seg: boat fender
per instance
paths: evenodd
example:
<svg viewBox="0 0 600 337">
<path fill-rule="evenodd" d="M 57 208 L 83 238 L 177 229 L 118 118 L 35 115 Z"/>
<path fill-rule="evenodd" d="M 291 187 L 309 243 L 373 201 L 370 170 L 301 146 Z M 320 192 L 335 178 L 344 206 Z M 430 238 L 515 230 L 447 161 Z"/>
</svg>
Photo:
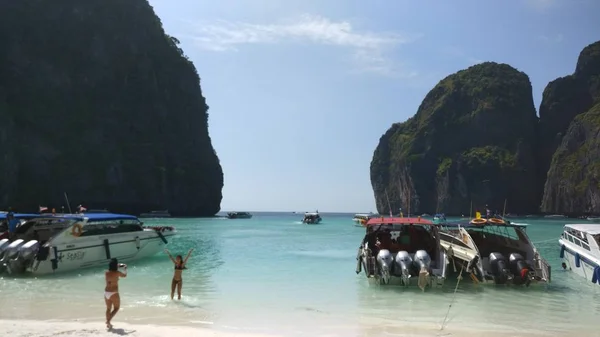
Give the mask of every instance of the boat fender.
<svg viewBox="0 0 600 337">
<path fill-rule="evenodd" d="M 106 259 L 109 260 L 111 259 L 111 254 L 109 244 L 109 240 L 107 239 L 106 238 L 103 242 L 104 247 L 105 249 Z"/>
<path fill-rule="evenodd" d="M 136 248 L 139 250 L 140 248 L 140 239 L 137 235 L 135 239 Z"/>
<path fill-rule="evenodd" d="M 577 252 L 575 255 L 575 263 L 576 267 L 580 267 L 580 256 Z"/>
<path fill-rule="evenodd" d="M 157 234 L 162 241 L 166 244 L 168 244 L 168 242 L 164 236 L 161 232 L 157 232 Z"/>
<path fill-rule="evenodd" d="M 564 253 L 566 248 L 565 245 L 561 245 L 560 256 L 560 258 L 564 258 Z"/>
<path fill-rule="evenodd" d="M 82 235 L 83 231 L 83 225 L 82 227 L 81 223 L 76 223 L 72 228 L 71 234 L 76 237 L 78 237 Z"/>
<path fill-rule="evenodd" d="M 599 280 L 600 274 L 600 267 L 598 266 L 597 265 L 594 269 L 592 277 L 592 283 L 596 283 L 600 284 L 600 278 Z"/>
</svg>

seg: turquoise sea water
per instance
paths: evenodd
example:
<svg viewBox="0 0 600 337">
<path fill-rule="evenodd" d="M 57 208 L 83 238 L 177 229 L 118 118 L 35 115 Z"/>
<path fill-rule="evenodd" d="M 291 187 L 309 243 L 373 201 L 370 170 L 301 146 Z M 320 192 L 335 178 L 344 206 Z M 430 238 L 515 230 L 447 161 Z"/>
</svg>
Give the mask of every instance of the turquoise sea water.
<svg viewBox="0 0 600 337">
<path fill-rule="evenodd" d="M 129 264 L 129 276 L 120 283 L 122 309 L 114 321 L 182 325 L 194 325 L 216 329 L 255 332 L 274 332 L 286 335 L 371 336 L 421 330 L 435 332 L 442 322 L 454 295 L 455 280 L 448 281 L 444 289 L 422 292 L 398 287 L 369 285 L 364 275 L 355 275 L 357 249 L 365 230 L 352 224 L 352 214 L 322 214 L 323 222 L 318 225 L 303 225 L 300 221 L 302 214 L 282 213 L 256 213 L 252 219 L 162 219 L 146 220 L 146 224 L 175 225 L 179 233 L 168 245 L 172 253 L 185 254 L 190 247 L 196 248 L 184 272 L 183 301 L 171 301 L 168 295 L 174 266 L 164 254 Z M 528 233 L 542 254 L 552 265 L 552 282 L 548 287 L 527 288 L 476 286 L 465 278 L 460 284 L 448 318 L 447 327 L 459 326 L 464 329 L 534 335 L 565 334 L 576 327 L 582 336 L 591 336 L 600 314 L 600 287 L 560 269 L 558 238 L 565 220 L 514 219 L 515 223 L 529 223 Z M 104 285 L 102 268 L 39 278 L 0 278 L 0 318 L 103 320 L 104 311 L 103 293 Z"/>
</svg>

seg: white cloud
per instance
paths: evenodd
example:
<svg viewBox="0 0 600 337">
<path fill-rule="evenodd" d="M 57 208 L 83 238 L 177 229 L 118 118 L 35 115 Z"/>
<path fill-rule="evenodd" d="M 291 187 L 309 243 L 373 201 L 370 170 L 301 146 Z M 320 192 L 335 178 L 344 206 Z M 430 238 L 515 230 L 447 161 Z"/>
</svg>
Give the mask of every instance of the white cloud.
<svg viewBox="0 0 600 337">
<path fill-rule="evenodd" d="M 466 54 L 463 49 L 461 49 L 455 46 L 451 46 L 444 49 L 443 50 L 444 53 L 450 56 L 465 60 L 463 61 L 467 63 L 468 63 L 469 66 L 481 63 L 485 61 L 480 59 Z"/>
<path fill-rule="evenodd" d="M 420 36 L 414 35 L 410 36 L 394 33 L 383 33 L 359 32 L 347 21 L 335 22 L 321 16 L 304 15 L 296 20 L 272 24 L 257 24 L 240 22 L 218 21 L 210 23 L 194 24 L 195 30 L 191 37 L 200 48 L 214 52 L 237 51 L 240 46 L 246 44 L 268 44 L 294 42 L 306 42 L 347 48 L 352 51 L 354 61 L 359 65 L 361 70 L 387 75 L 395 75 L 410 76 L 414 73 L 399 73 L 399 66 L 387 56 L 387 52 L 400 45 L 409 43 Z"/>
</svg>

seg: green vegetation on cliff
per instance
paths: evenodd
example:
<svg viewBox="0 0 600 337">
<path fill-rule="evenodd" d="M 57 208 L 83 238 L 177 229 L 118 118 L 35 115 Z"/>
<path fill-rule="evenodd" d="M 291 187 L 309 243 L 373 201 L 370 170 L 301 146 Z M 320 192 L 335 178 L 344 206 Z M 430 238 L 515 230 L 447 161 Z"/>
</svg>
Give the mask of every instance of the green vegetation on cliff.
<svg viewBox="0 0 600 337">
<path fill-rule="evenodd" d="M 169 209 L 176 215 L 213 215 L 220 210 L 223 173 L 208 133 L 208 108 L 200 88 L 200 80 L 194 66 L 183 54 L 176 39 L 165 34 L 160 21 L 146 0 L 69 0 L 58 2 L 38 0 L 0 2 L 0 147 L 2 151 L 0 181 L 0 207 L 11 205 L 20 210 L 32 209 L 41 204 L 58 207 L 63 204 L 63 191 L 67 192 L 73 203 L 84 203 L 89 207 L 107 207 L 111 210 L 136 213 L 153 209 Z"/>
<path fill-rule="evenodd" d="M 506 197 L 511 201 L 513 211 L 530 211 L 539 205 L 535 190 L 535 164 L 533 159 L 535 140 L 536 113 L 533 104 L 530 81 L 527 75 L 505 64 L 487 62 L 460 71 L 443 79 L 426 95 L 415 116 L 402 123 L 394 124 L 381 139 L 371 162 L 371 179 L 379 212 L 388 212 L 387 193 L 393 210 L 408 207 L 410 194 L 411 210 L 415 212 L 433 212 L 437 210 L 455 214 L 468 213 L 471 200 L 477 205 L 487 204 L 500 208 Z"/>
</svg>

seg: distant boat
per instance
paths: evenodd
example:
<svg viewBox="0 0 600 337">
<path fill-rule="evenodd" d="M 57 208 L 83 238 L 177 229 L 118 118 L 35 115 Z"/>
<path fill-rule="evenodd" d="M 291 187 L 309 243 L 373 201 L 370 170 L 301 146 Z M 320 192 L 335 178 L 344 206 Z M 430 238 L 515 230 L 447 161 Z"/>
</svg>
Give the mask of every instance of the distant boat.
<svg viewBox="0 0 600 337">
<path fill-rule="evenodd" d="M 556 215 L 547 215 L 543 217 L 545 218 L 560 219 L 567 218 L 567 216 L 558 214 L 554 214 Z"/>
<path fill-rule="evenodd" d="M 166 218 L 171 217 L 171 215 L 168 210 L 155 210 L 157 211 L 152 211 L 148 213 L 144 213 L 140 214 L 139 218 Z"/>
<path fill-rule="evenodd" d="M 252 214 L 251 214 L 248 212 L 230 212 L 228 213 L 227 214 L 227 218 L 232 219 L 248 219 L 252 218 Z"/>
<path fill-rule="evenodd" d="M 322 220 L 317 210 L 316 212 L 309 212 L 305 213 L 304 217 L 302 221 L 305 224 L 319 224 Z"/>
<path fill-rule="evenodd" d="M 364 226 L 368 220 L 374 217 L 376 217 L 376 214 L 372 213 L 359 213 L 355 214 L 352 220 L 357 224 Z"/>
<path fill-rule="evenodd" d="M 600 217 L 598 216 L 588 216 L 586 219 L 589 221 L 600 221 Z"/>
</svg>

